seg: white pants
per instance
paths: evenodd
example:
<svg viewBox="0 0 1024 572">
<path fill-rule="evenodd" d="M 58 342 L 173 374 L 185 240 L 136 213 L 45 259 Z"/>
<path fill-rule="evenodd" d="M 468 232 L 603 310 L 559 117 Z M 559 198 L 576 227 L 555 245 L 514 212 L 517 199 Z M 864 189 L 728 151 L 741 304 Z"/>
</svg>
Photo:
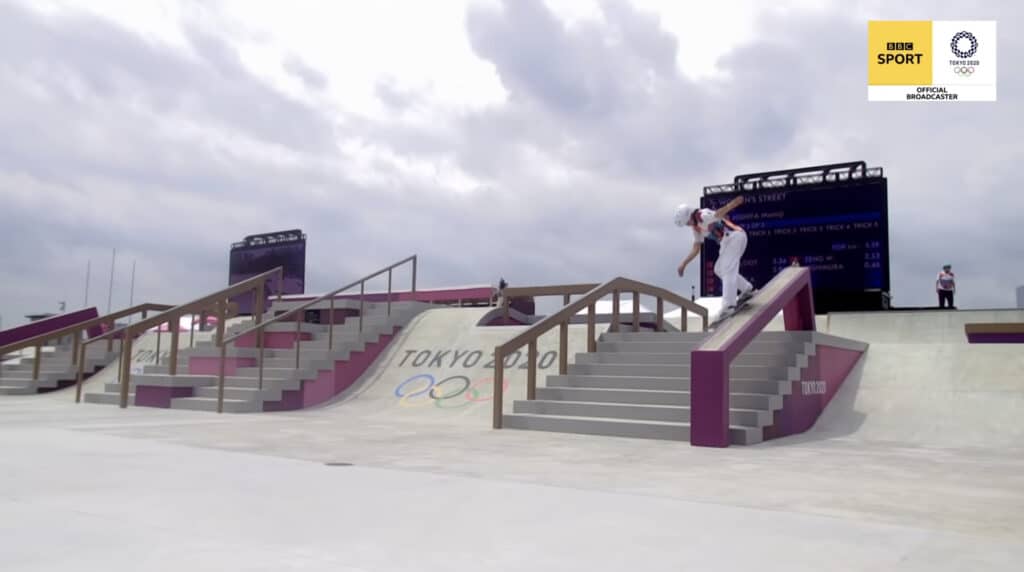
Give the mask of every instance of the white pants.
<svg viewBox="0 0 1024 572">
<path fill-rule="evenodd" d="M 739 274 L 740 264 L 747 245 L 747 234 L 743 231 L 733 231 L 727 236 L 723 237 L 720 245 L 718 258 L 714 266 L 714 272 L 722 281 L 723 293 L 722 308 L 728 308 L 736 305 L 738 291 L 745 292 L 753 288 L 752 284 Z"/>
</svg>

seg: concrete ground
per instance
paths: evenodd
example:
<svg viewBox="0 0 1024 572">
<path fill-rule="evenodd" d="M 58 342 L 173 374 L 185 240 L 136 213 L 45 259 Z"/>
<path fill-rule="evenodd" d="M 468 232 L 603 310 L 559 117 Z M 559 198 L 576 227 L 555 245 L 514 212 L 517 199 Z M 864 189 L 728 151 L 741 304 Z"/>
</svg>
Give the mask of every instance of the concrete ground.
<svg viewBox="0 0 1024 572">
<path fill-rule="evenodd" d="M 274 570 L 390 571 L 405 570 L 861 570 L 1020 570 L 1024 565 L 1024 449 L 1019 420 L 1021 386 L 1000 377 L 992 387 L 951 377 L 939 354 L 974 356 L 974 350 L 953 339 L 928 341 L 927 352 L 908 343 L 916 376 L 893 370 L 897 340 L 878 339 L 816 427 L 809 433 L 756 446 L 711 450 L 678 443 L 488 429 L 485 409 L 454 422 L 440 413 L 399 415 L 372 400 L 362 411 L 356 402 L 285 414 L 227 415 L 72 403 L 71 394 L 6 398 L 0 408 L 0 570 Z M 989 426 L 974 418 L 974 432 L 962 430 L 963 419 L 935 419 L 961 399 L 986 408 L 1004 404 Z M 933 415 L 910 417 L 909 423 L 927 422 L 928 431 L 911 431 L 893 421 L 912 409 L 914 392 Z M 411 337 L 397 344 L 393 359 L 420 343 Z M 980 355 L 1002 362 L 1008 358 L 989 347 Z M 382 399 L 402 377 L 394 377 L 378 392 Z M 421 323 L 423 336 L 437 333 Z M 867 333 L 876 325 L 857 323 Z"/>
</svg>

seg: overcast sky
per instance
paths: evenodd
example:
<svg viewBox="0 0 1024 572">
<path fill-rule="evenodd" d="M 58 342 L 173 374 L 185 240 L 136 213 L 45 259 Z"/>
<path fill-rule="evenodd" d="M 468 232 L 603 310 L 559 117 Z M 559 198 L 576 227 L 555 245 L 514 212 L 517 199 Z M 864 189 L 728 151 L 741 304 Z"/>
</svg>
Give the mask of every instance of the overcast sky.
<svg viewBox="0 0 1024 572">
<path fill-rule="evenodd" d="M 934 277 L 943 262 L 952 262 L 959 277 L 959 307 L 1010 307 L 1015 286 L 1024 283 L 1024 199 L 1013 169 L 1023 163 L 1020 9 L 1015 2 L 763 2 L 743 0 L 697 3 L 672 0 L 459 0 L 350 2 L 223 0 L 0 1 L 0 315 L 9 327 L 27 313 L 83 306 L 87 262 L 93 261 L 89 303 L 105 311 L 112 248 L 118 248 L 113 307 L 127 306 L 131 263 L 137 261 L 135 301 L 181 303 L 227 284 L 228 246 L 248 234 L 301 227 L 309 235 L 307 291 L 325 291 L 409 254 L 420 254 L 421 285 L 494 284 L 501 275 L 516 285 L 606 280 L 619 274 L 689 293 L 698 269 L 680 281 L 674 272 L 690 241 L 671 221 L 674 204 L 697 200 L 703 185 L 726 182 L 739 173 L 853 160 L 884 167 L 889 178 L 894 295 L 898 306 L 935 304 Z M 870 19 L 994 19 L 999 21 L 998 103 L 910 105 L 866 102 L 866 21 Z"/>
</svg>

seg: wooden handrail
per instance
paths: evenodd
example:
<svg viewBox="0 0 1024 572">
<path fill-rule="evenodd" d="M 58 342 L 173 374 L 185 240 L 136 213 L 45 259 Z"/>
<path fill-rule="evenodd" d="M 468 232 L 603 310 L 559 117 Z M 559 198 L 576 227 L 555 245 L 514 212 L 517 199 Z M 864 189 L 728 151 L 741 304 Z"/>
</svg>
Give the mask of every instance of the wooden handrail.
<svg viewBox="0 0 1024 572">
<path fill-rule="evenodd" d="M 144 303 L 106 315 L 91 319 L 56 330 L 48 332 L 17 342 L 0 347 L 0 356 L 40 344 L 49 340 L 63 337 L 70 334 L 74 334 L 108 322 L 112 324 L 118 319 L 138 313 L 145 313 L 149 311 L 163 311 L 173 306 L 151 303 Z"/>
<path fill-rule="evenodd" d="M 392 276 L 393 270 L 407 263 L 412 262 L 411 291 L 416 293 L 416 286 L 418 255 L 412 255 L 321 296 L 286 311 L 265 321 L 258 321 L 252 326 L 225 339 L 222 334 L 218 336 L 220 352 L 220 368 L 218 378 L 218 399 L 217 412 L 222 414 L 225 389 L 225 366 L 227 345 L 236 341 L 242 337 L 255 332 L 258 351 L 257 365 L 258 369 L 258 390 L 263 391 L 264 334 L 266 327 L 304 311 L 308 308 L 330 298 L 329 317 L 328 352 L 333 351 L 335 311 L 335 296 L 358 285 L 360 289 L 359 300 L 360 305 L 359 318 L 359 332 L 363 330 L 365 287 L 366 282 L 386 273 L 388 277 L 387 302 L 387 315 L 391 316 Z M 301 337 L 301 320 L 295 319 L 295 369 L 300 367 Z M 256 311 L 262 314 L 263 310 L 261 302 Z"/>
<path fill-rule="evenodd" d="M 81 333 L 100 324 L 109 323 L 113 326 L 117 319 L 141 312 L 144 318 L 150 310 L 163 310 L 171 306 L 149 303 L 145 303 L 100 317 L 94 318 L 10 344 L 0 347 L 0 356 L 30 347 L 35 348 L 32 372 L 32 381 L 38 381 L 41 369 L 43 358 L 42 346 L 46 341 L 63 337 L 69 335 L 73 336 L 72 357 L 71 366 L 78 365 L 81 372 L 84 368 L 84 346 Z M 108 352 L 113 350 L 112 338 L 108 338 Z"/>
<path fill-rule="evenodd" d="M 569 304 L 573 295 L 585 294 L 601 284 L 591 283 L 589 284 L 574 284 L 519 287 L 507 287 L 500 291 L 502 311 L 505 325 L 510 322 L 510 300 L 516 297 L 563 296 L 563 305 Z"/>
<path fill-rule="evenodd" d="M 584 307 L 588 309 L 588 352 L 595 351 L 595 306 L 597 301 L 610 294 L 614 295 L 611 331 L 619 331 L 619 294 L 623 291 L 631 291 L 633 295 L 632 314 L 634 331 L 639 330 L 639 307 L 637 300 L 640 294 L 658 297 L 657 329 L 663 329 L 663 303 L 667 301 L 702 317 L 704 332 L 708 326 L 708 310 L 692 301 L 663 288 L 620 277 L 617 277 L 588 291 L 584 296 L 534 324 L 523 332 L 495 348 L 494 354 L 493 427 L 498 430 L 502 426 L 504 367 L 504 355 L 525 345 L 529 346 L 527 389 L 527 400 L 535 399 L 537 363 L 531 358 L 536 356 L 538 338 L 556 326 L 560 326 L 560 374 L 564 375 L 567 370 L 567 346 L 568 324 Z M 682 330 L 687 330 L 687 317 L 685 311 L 682 316 Z"/>
<path fill-rule="evenodd" d="M 169 365 L 172 376 L 176 373 L 179 330 L 177 326 L 184 315 L 205 314 L 211 307 L 215 307 L 219 319 L 218 326 L 219 337 L 223 336 L 223 323 L 228 317 L 228 300 L 232 297 L 249 292 L 256 293 L 258 303 L 261 307 L 264 301 L 265 283 L 269 279 L 277 275 L 278 283 L 277 299 L 281 299 L 283 287 L 283 267 L 279 266 L 273 269 L 234 284 L 217 292 L 172 308 L 154 316 L 93 338 L 83 343 L 79 348 L 80 355 L 78 376 L 76 384 L 76 403 L 81 401 L 81 387 L 84 375 L 84 354 L 88 345 L 121 333 L 120 376 L 120 408 L 127 408 L 131 367 L 131 348 L 134 338 L 139 334 L 153 327 L 166 323 L 173 324 L 171 331 L 171 344 Z M 261 312 L 253 317 L 258 322 L 263 317 Z"/>
<path fill-rule="evenodd" d="M 233 342 L 239 338 L 258 330 L 264 329 L 271 324 L 282 320 L 306 309 L 313 305 L 356 286 L 364 284 L 365 282 L 392 270 L 404 264 L 417 259 L 417 255 L 412 255 L 373 273 L 303 304 L 233 335 L 222 342 L 225 344 Z M 415 292 L 415 269 L 412 281 L 412 291 Z M 391 283 L 389 275 L 389 286 L 388 291 L 390 308 Z"/>
<path fill-rule="evenodd" d="M 594 288 L 600 285 L 596 283 L 582 284 L 550 285 L 541 286 L 519 287 L 507 287 L 501 291 L 503 296 L 508 298 L 517 297 L 535 296 L 576 295 L 588 293 Z"/>
</svg>

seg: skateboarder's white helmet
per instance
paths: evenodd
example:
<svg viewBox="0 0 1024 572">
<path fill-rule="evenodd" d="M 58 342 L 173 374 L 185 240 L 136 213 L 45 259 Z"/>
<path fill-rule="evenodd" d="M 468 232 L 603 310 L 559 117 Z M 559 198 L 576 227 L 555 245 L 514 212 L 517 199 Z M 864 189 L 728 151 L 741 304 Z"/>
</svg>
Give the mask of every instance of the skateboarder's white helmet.
<svg viewBox="0 0 1024 572">
<path fill-rule="evenodd" d="M 681 227 L 686 226 L 695 209 L 685 204 L 681 204 L 677 207 L 674 221 L 676 225 Z"/>
</svg>

